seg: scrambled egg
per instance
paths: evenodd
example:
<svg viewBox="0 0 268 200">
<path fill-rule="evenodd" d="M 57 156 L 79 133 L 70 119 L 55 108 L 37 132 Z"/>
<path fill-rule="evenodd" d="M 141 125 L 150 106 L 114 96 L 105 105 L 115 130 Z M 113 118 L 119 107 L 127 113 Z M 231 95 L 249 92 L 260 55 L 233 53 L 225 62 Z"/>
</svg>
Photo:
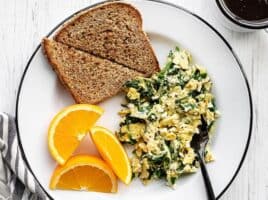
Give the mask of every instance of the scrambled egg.
<svg viewBox="0 0 268 200">
<path fill-rule="evenodd" d="M 119 113 L 122 118 L 120 125 L 120 129 L 116 134 L 121 142 L 132 144 L 134 147 L 132 162 L 132 171 L 134 177 L 138 177 L 145 183 L 153 179 L 165 178 L 168 185 L 173 186 L 178 178 L 183 174 L 195 172 L 199 165 L 194 152 L 190 145 L 193 135 L 199 133 L 199 127 L 201 124 L 201 114 L 207 122 L 211 136 L 212 127 L 218 116 L 218 112 L 215 105 L 214 97 L 211 93 L 212 83 L 205 69 L 196 64 L 192 64 L 191 56 L 187 51 L 177 48 L 169 53 L 165 69 L 149 78 L 144 78 L 140 77 L 125 84 L 126 98 L 127 102 L 124 109 Z M 213 160 L 213 156 L 208 146 L 206 150 L 205 160 L 209 162 Z"/>
</svg>

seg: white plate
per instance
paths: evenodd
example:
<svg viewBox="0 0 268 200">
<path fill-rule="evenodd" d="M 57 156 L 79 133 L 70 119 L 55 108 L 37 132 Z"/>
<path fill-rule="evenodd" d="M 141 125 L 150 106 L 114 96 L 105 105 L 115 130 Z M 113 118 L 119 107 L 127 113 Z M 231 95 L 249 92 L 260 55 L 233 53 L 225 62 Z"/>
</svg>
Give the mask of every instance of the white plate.
<svg viewBox="0 0 268 200">
<path fill-rule="evenodd" d="M 215 192 L 218 198 L 225 192 L 237 174 L 243 162 L 249 143 L 252 124 L 252 107 L 250 91 L 240 63 L 229 45 L 221 35 L 210 25 L 199 17 L 183 9 L 170 4 L 156 1 L 130 1 L 141 11 L 144 22 L 144 30 L 148 33 L 161 65 L 164 63 L 169 50 L 178 45 L 189 50 L 192 54 L 195 62 L 205 66 L 213 80 L 215 93 L 218 107 L 221 113 L 221 117 L 218 122 L 216 131 L 212 146 L 217 161 L 207 165 L 208 169 Z M 52 191 L 48 188 L 50 177 L 56 164 L 49 154 L 47 147 L 47 127 L 53 115 L 63 107 L 74 103 L 69 94 L 61 85 L 45 59 L 39 46 L 29 61 L 22 79 L 17 101 L 17 123 L 19 131 L 20 145 L 32 171 L 46 192 L 54 199 L 106 199 L 122 199 L 126 200 L 137 199 L 152 199 L 156 200 L 177 199 L 185 199 L 189 200 L 206 199 L 206 194 L 201 174 L 200 172 L 181 178 L 177 183 L 176 189 L 170 189 L 161 181 L 154 182 L 144 187 L 139 180 L 135 180 L 127 187 L 120 183 L 118 194 L 106 194 L 90 192 L 60 191 Z M 123 98 L 119 95 L 100 104 L 106 111 L 98 124 L 114 130 L 118 129 L 118 112 Z M 96 154 L 94 148 L 91 143 L 90 153 Z M 53 34 L 58 27 L 55 27 L 49 36 Z M 84 145 L 88 145 L 86 140 Z"/>
</svg>

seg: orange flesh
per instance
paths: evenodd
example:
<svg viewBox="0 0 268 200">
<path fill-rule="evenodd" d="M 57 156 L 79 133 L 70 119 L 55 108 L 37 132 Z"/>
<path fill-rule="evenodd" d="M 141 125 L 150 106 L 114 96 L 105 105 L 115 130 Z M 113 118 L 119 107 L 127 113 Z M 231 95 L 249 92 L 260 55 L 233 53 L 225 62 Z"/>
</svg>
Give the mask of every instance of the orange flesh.
<svg viewBox="0 0 268 200">
<path fill-rule="evenodd" d="M 117 180 L 111 168 L 102 160 L 98 158 L 93 156 L 83 155 L 72 156 L 64 165 L 58 165 L 54 171 L 50 183 L 50 189 L 76 190 L 91 191 L 111 193 L 117 192 Z"/>
<path fill-rule="evenodd" d="M 63 175 L 61 176 L 60 180 L 57 185 L 58 190 L 59 189 L 65 189 L 80 190 L 84 190 L 100 192 L 107 192 L 107 193 L 111 191 L 112 185 L 111 181 L 108 175 L 103 173 L 104 172 L 94 167 L 88 166 L 80 166 L 70 170 Z M 94 180 L 92 181 L 91 177 L 94 177 Z"/>
<path fill-rule="evenodd" d="M 99 117 L 99 114 L 92 112 L 81 110 L 82 111 L 77 111 L 69 113 L 66 117 L 62 118 L 56 128 L 54 138 L 54 145 L 61 156 L 64 160 L 67 160 L 72 154 L 78 146 L 80 142 L 89 131 L 91 127 L 92 127 Z"/>
<path fill-rule="evenodd" d="M 132 172 L 131 171 L 129 161 L 126 153 L 124 149 L 120 143 L 117 139 L 113 134 L 113 133 L 108 134 L 104 134 L 101 130 L 97 130 L 93 127 L 96 131 L 94 131 L 91 135 L 95 144 L 96 145 L 99 152 L 103 158 L 110 166 L 118 177 L 122 181 L 127 184 L 130 182 L 131 175 L 128 174 Z"/>
</svg>

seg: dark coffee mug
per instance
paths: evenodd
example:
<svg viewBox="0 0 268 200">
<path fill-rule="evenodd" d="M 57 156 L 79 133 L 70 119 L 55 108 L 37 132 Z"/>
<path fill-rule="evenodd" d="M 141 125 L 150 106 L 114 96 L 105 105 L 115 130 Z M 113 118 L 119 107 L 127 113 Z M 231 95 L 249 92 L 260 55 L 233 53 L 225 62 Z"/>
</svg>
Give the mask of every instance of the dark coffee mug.
<svg viewBox="0 0 268 200">
<path fill-rule="evenodd" d="M 211 0 L 215 9 L 215 15 L 224 26 L 232 30 L 243 32 L 249 32 L 262 29 L 266 29 L 267 32 L 268 24 L 268 0 L 253 0 L 255 1 L 247 0 L 231 0 L 234 1 L 228 4 L 228 0 Z M 252 6 L 252 3 L 259 3 L 259 5 Z M 260 6 L 262 6 L 260 11 Z"/>
</svg>

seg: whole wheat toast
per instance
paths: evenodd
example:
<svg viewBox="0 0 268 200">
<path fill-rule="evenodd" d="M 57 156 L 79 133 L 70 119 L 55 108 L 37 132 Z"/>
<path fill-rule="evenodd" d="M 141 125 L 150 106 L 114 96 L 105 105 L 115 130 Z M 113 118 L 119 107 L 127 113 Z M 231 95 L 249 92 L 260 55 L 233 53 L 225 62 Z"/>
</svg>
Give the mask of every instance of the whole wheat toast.
<svg viewBox="0 0 268 200">
<path fill-rule="evenodd" d="M 135 70 L 149 76 L 159 70 L 159 64 L 148 39 L 142 28 L 142 20 L 141 15 L 138 10 L 129 4 L 121 2 L 114 2 L 110 3 L 106 3 L 86 10 L 78 14 L 66 23 L 56 34 L 54 38 L 57 41 L 89 53 L 99 57 L 107 59 Z"/>
<path fill-rule="evenodd" d="M 144 76 L 144 74 L 139 73 L 134 70 L 130 69 L 118 64 L 105 59 L 103 59 L 68 46 L 50 39 L 44 38 L 42 44 L 44 52 L 48 59 L 48 60 L 60 79 L 63 84 L 71 93 L 73 97 L 77 103 L 85 103 L 96 104 L 118 93 L 121 89 L 123 85 L 126 81 L 134 78 L 138 76 Z"/>
</svg>

